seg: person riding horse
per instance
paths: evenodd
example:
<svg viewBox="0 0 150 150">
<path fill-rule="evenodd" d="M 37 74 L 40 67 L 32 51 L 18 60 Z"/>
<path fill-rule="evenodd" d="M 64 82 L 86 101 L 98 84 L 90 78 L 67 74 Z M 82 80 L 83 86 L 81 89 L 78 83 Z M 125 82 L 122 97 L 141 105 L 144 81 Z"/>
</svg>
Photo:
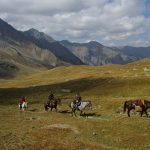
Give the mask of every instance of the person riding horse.
<svg viewBox="0 0 150 150">
<path fill-rule="evenodd" d="M 82 98 L 78 92 L 75 97 L 75 100 L 73 101 L 76 107 L 80 106 L 81 104 Z"/>
<path fill-rule="evenodd" d="M 25 97 L 22 97 L 19 99 L 20 109 L 22 108 L 22 104 L 25 102 L 26 102 L 26 101 Z"/>
<path fill-rule="evenodd" d="M 52 103 L 54 99 L 54 95 L 55 94 L 51 93 L 50 94 L 48 97 L 48 104 L 49 106 L 51 102 Z"/>
</svg>

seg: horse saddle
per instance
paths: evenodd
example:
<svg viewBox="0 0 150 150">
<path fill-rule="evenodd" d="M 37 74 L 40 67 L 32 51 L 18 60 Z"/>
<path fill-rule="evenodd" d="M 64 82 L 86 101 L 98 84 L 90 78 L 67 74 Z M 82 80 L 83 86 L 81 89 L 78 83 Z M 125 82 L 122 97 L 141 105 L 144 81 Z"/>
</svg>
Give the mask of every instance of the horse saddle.
<svg viewBox="0 0 150 150">
<path fill-rule="evenodd" d="M 81 104 L 81 102 L 77 102 L 77 106 L 80 106 Z"/>
</svg>

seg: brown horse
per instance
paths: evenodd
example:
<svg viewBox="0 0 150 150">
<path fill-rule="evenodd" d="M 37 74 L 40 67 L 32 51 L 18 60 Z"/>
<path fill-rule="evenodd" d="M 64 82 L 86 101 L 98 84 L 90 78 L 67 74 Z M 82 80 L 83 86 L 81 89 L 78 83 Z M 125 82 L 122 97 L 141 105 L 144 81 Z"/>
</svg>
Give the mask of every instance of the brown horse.
<svg viewBox="0 0 150 150">
<path fill-rule="evenodd" d="M 53 109 L 54 107 L 57 113 L 57 105 L 61 105 L 61 99 L 55 99 L 53 100 L 49 103 L 47 100 L 44 104 L 45 111 L 49 111 L 48 110 L 50 107 L 52 112 Z"/>
<path fill-rule="evenodd" d="M 141 116 L 141 118 L 143 114 L 145 111 L 145 113 L 148 118 L 148 114 L 147 111 L 149 107 L 150 109 L 150 101 L 146 100 L 144 100 L 144 105 L 142 107 Z"/>
<path fill-rule="evenodd" d="M 146 100 L 143 100 L 140 99 L 136 100 L 129 100 L 124 102 L 124 111 L 125 113 L 127 108 L 127 113 L 129 118 L 130 116 L 130 112 L 133 108 L 134 110 L 136 106 L 140 106 L 142 110 L 141 111 L 141 118 L 143 114 L 145 111 L 145 113 L 148 118 L 148 114 L 147 111 L 149 107 L 150 109 L 150 101 Z"/>
</svg>

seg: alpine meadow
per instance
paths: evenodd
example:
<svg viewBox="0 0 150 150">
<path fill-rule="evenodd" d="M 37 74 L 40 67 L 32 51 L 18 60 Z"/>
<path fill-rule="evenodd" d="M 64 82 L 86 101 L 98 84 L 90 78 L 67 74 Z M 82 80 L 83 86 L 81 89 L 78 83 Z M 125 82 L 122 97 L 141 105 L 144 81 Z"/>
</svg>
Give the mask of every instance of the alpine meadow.
<svg viewBox="0 0 150 150">
<path fill-rule="evenodd" d="M 2 0 L 0 3 L 0 150 L 150 150 L 150 39 L 150 15 L 149 8 L 150 4 L 148 0 L 88 0 L 59 0 L 55 2 L 51 0 L 29 0 L 22 0 L 18 1 Z"/>
</svg>

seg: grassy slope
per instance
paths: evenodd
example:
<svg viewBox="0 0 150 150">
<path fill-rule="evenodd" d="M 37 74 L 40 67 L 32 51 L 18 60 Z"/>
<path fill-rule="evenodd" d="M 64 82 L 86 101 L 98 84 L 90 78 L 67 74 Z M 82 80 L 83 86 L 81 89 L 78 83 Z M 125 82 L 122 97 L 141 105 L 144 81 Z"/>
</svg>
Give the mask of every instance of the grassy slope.
<svg viewBox="0 0 150 150">
<path fill-rule="evenodd" d="M 142 61 L 126 65 L 109 65 L 101 67 L 78 66 L 62 67 L 57 68 L 47 71 L 25 77 L 21 80 L 15 79 L 13 80 L 1 81 L 0 98 L 0 115 L 1 119 L 0 128 L 0 147 L 6 150 L 6 145 L 8 144 L 14 147 L 14 149 L 22 147 L 26 149 L 41 149 L 41 147 L 46 149 L 86 149 L 87 147 L 90 149 L 104 149 L 104 147 L 110 149 L 136 149 L 141 150 L 150 149 L 150 144 L 149 140 L 150 136 L 149 131 L 150 122 L 149 118 L 141 118 L 137 115 L 132 114 L 132 118 L 128 118 L 126 115 L 122 114 L 122 109 L 123 103 L 126 99 L 135 98 L 142 98 L 148 99 L 150 96 L 150 60 L 147 59 Z M 96 116 L 93 118 L 72 118 L 69 113 L 65 113 L 65 110 L 69 110 L 68 104 L 73 98 L 77 91 L 79 91 L 84 99 L 88 99 L 92 100 L 93 106 L 93 110 L 85 110 L 88 112 Z M 59 109 L 60 113 L 51 112 L 47 113 L 44 112 L 42 103 L 47 97 L 49 91 L 53 91 L 57 97 L 61 97 L 63 104 Z M 23 113 L 16 110 L 16 105 L 11 105 L 6 109 L 6 104 L 16 104 L 18 99 L 21 95 L 25 95 L 29 102 L 30 110 L 35 109 L 35 111 L 29 111 Z M 53 128 L 48 126 L 54 124 L 66 124 L 77 129 L 79 133 L 77 134 L 69 127 L 64 129 L 60 128 Z M 62 88 L 71 90 L 70 93 L 63 92 Z M 14 140 L 10 142 L 12 138 Z M 18 138 L 19 142 L 16 142 Z"/>
</svg>

